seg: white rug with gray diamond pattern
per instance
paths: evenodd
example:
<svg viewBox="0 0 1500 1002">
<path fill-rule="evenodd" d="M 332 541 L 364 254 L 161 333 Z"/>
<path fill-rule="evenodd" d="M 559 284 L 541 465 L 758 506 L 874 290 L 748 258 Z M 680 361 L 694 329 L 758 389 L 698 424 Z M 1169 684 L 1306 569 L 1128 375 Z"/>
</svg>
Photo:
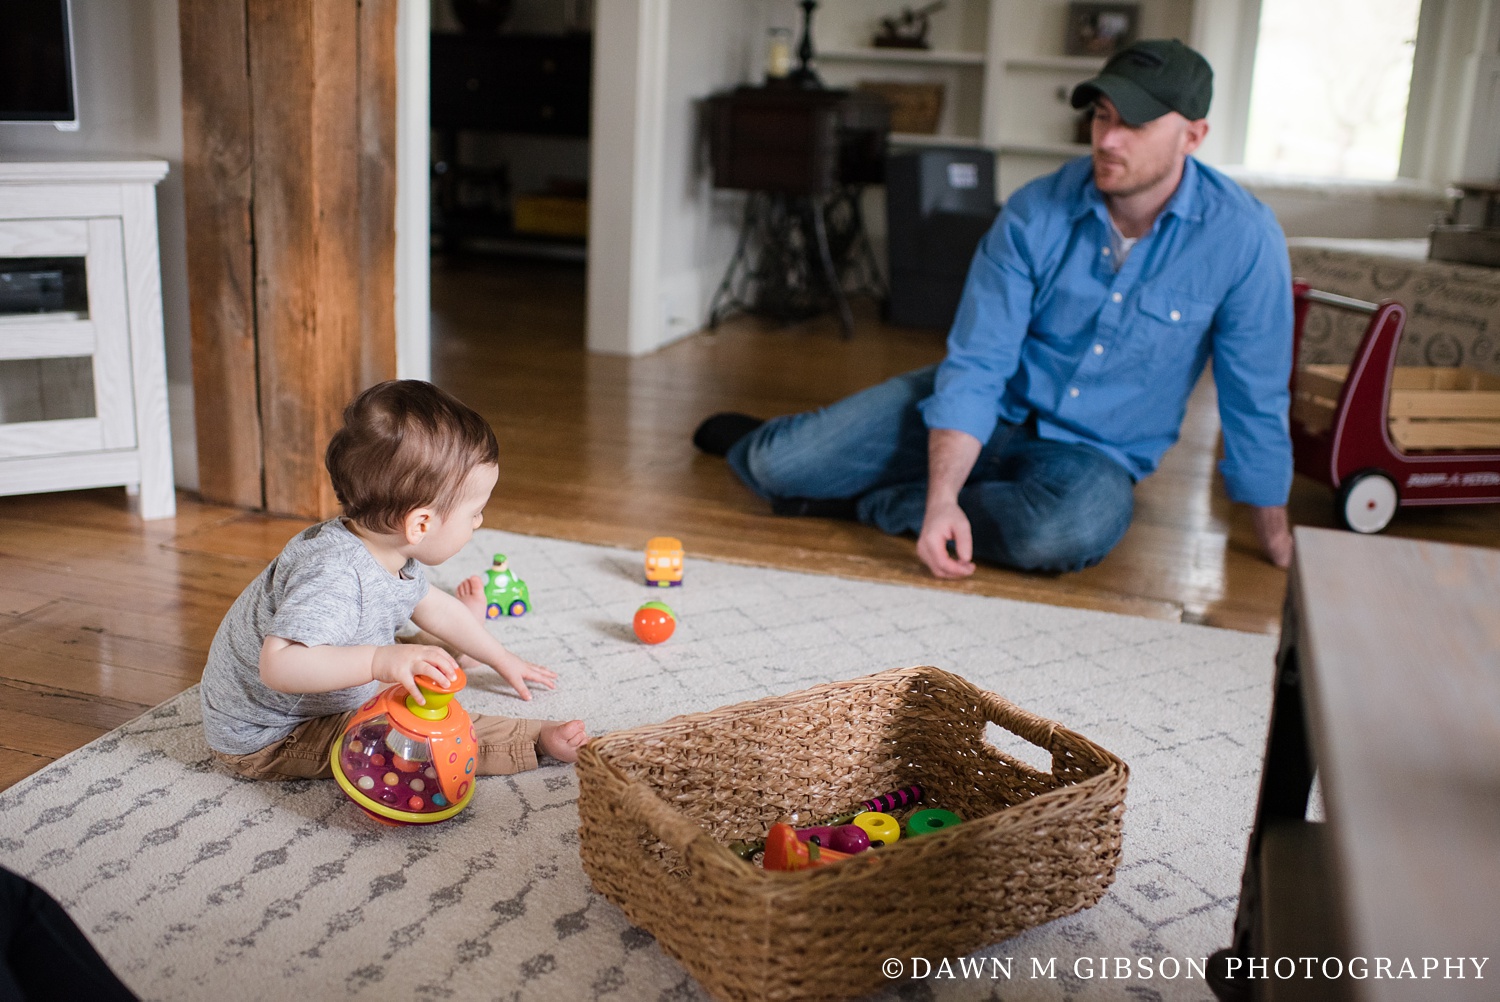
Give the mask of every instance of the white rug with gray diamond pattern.
<svg viewBox="0 0 1500 1002">
<path fill-rule="evenodd" d="M 482 530 L 465 551 L 429 576 L 449 589 L 503 551 L 533 591 L 533 612 L 491 625 L 507 647 L 562 674 L 559 688 L 521 704 L 494 675 L 475 671 L 462 700 L 471 711 L 585 720 L 595 734 L 908 664 L 933 663 L 1065 724 L 1123 757 L 1131 766 L 1122 866 L 1101 904 L 986 950 L 983 970 L 934 957 L 927 978 L 892 982 L 889 999 L 1209 999 L 1210 992 L 1191 967 L 1228 940 L 1258 778 L 1270 693 L 1275 638 L 1003 600 L 694 560 L 690 548 L 684 586 L 665 596 L 680 619 L 675 636 L 657 648 L 637 643 L 628 624 L 639 603 L 660 595 L 641 584 L 641 553 Z M 61 901 L 132 990 L 149 999 L 322 999 L 689 1000 L 707 998 L 694 980 L 590 887 L 578 860 L 576 781 L 571 767 L 554 765 L 520 776 L 482 779 L 471 809 L 434 828 L 391 829 L 371 822 L 329 781 L 258 783 L 239 780 L 216 765 L 202 739 L 196 690 L 190 690 L 0 794 L 0 863 L 33 878 Z M 1102 979 L 1123 958 L 1131 958 L 1129 980 Z M 923 962 L 902 957 L 904 974 L 923 974 Z M 1039 762 L 1018 739 L 1005 750 Z"/>
</svg>

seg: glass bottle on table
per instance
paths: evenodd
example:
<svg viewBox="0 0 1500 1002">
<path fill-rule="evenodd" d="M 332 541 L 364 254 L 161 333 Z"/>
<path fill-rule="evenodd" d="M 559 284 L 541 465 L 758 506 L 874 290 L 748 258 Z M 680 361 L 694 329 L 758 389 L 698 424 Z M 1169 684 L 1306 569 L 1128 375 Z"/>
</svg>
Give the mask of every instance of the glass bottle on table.
<svg viewBox="0 0 1500 1002">
<path fill-rule="evenodd" d="M 793 59 L 792 48 L 792 30 L 784 27 L 774 27 L 769 29 L 766 68 L 767 81 L 776 81 L 785 80 L 791 72 Z"/>
</svg>

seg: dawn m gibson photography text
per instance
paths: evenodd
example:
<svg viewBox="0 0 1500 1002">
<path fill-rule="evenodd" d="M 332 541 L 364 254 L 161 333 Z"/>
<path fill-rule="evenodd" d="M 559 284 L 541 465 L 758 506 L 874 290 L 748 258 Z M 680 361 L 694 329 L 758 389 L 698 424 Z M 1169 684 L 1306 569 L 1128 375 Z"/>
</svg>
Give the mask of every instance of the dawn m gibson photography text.
<svg viewBox="0 0 1500 1002">
<path fill-rule="evenodd" d="M 934 959 L 916 956 L 908 958 L 888 957 L 882 964 L 883 973 L 889 979 L 942 980 L 993 980 L 1073 978 L 1079 980 L 1206 980 L 1208 959 L 1200 957 L 1172 957 L 1130 956 L 1059 958 L 968 957 Z M 1489 957 L 1308 957 L 1230 957 L 1227 962 L 1226 977 L 1233 980 L 1351 979 L 1356 980 L 1483 980 Z"/>
</svg>

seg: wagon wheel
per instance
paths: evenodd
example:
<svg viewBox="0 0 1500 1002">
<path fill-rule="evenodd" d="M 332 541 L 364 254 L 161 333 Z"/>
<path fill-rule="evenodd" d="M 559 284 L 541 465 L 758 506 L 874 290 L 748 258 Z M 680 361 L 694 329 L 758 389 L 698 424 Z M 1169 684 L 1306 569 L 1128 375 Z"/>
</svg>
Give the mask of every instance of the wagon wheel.
<svg viewBox="0 0 1500 1002">
<path fill-rule="evenodd" d="M 1399 494 L 1396 484 L 1387 474 L 1377 471 L 1363 471 L 1351 477 L 1343 484 L 1338 495 L 1338 516 L 1347 529 L 1364 534 L 1380 533 L 1390 524 L 1399 505 Z"/>
</svg>

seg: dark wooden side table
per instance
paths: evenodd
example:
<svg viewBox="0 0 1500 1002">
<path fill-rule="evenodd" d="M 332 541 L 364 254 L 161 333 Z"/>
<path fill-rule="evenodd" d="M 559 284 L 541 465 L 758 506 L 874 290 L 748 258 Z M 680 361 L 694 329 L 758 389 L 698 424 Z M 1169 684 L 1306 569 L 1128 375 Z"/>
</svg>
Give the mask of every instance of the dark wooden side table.
<svg viewBox="0 0 1500 1002">
<path fill-rule="evenodd" d="M 1215 955 L 1211 983 L 1220 999 L 1429 1000 L 1460 1002 L 1500 998 L 1500 551 L 1316 529 L 1298 529 L 1259 799 L 1247 855 L 1232 947 Z M 1321 786 L 1327 822 L 1305 820 L 1314 771 Z M 1266 960 L 1265 973 L 1251 980 L 1251 960 Z M 1277 977 L 1277 959 L 1296 976 Z M 1398 976 L 1408 960 L 1416 978 Z M 1389 974 L 1378 976 L 1381 958 L 1390 962 Z"/>
<path fill-rule="evenodd" d="M 855 91 L 787 86 L 744 87 L 711 97 L 707 104 L 710 157 L 715 188 L 749 191 L 735 254 L 710 305 L 709 326 L 742 309 L 786 322 L 815 315 L 832 304 L 846 338 L 853 331 L 845 284 L 853 273 L 856 289 L 883 296 L 878 269 L 863 224 L 859 195 L 864 185 L 882 182 L 889 123 L 889 106 L 883 99 Z"/>
</svg>

